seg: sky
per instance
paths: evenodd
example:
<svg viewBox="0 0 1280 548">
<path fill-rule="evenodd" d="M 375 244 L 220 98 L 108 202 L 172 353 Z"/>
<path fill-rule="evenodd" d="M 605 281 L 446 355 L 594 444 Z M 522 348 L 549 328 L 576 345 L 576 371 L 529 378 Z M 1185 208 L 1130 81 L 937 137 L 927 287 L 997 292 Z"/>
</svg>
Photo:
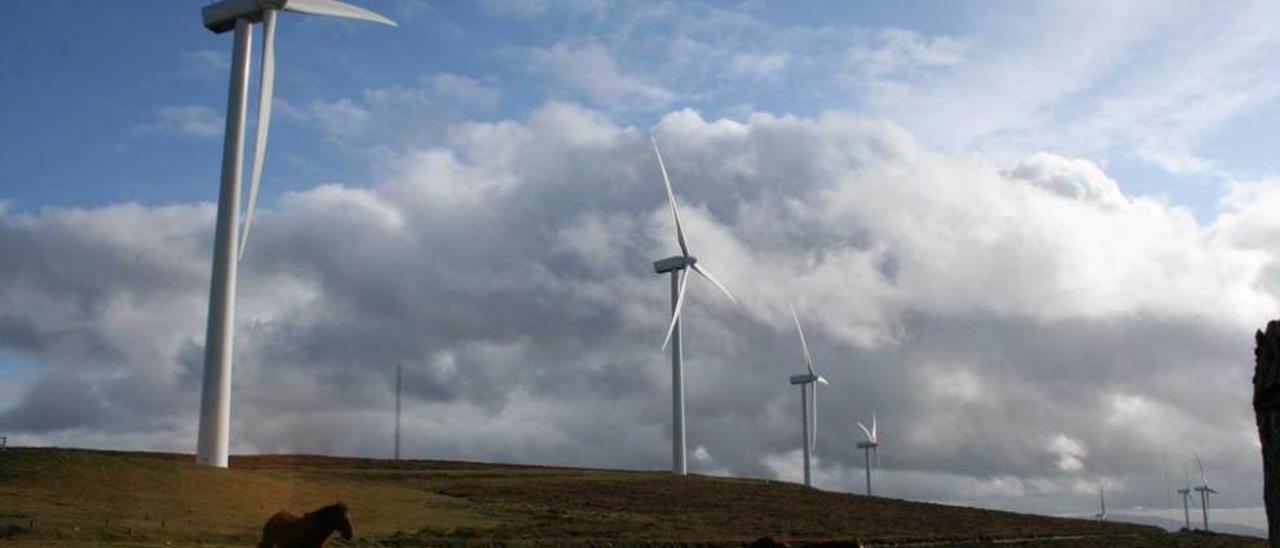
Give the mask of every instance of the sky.
<svg viewBox="0 0 1280 548">
<path fill-rule="evenodd" d="M 650 262 L 679 252 L 649 136 L 663 149 L 693 251 L 739 298 L 735 306 L 702 280 L 691 281 L 684 329 L 691 472 L 798 480 L 801 474 L 799 396 L 786 379 L 803 365 L 788 306 L 795 305 L 822 375 L 814 482 L 823 489 L 860 492 L 863 463 L 855 421 L 877 416 L 882 440 L 876 491 L 889 496 L 1052 514 L 1093 514 L 1101 481 L 1113 513 L 1160 513 L 1199 455 L 1218 494 L 1214 519 L 1261 526 L 1261 460 L 1251 404 L 1253 333 L 1280 314 L 1278 150 L 1269 130 L 1280 122 L 1277 5 L 1263 2 L 971 2 L 853 3 L 366 0 L 360 4 L 398 20 L 397 28 L 285 14 L 277 32 L 277 94 L 260 206 L 240 271 L 231 431 L 233 452 L 301 452 L 386 457 L 391 452 L 395 367 L 405 367 L 403 454 L 412 457 L 640 469 L 670 467 L 670 357 L 660 348 L 669 313 L 669 287 Z M 231 42 L 200 25 L 198 1 L 97 3 L 61 1 L 12 5 L 21 24 L 1 35 L 0 140 L 0 424 L 12 443 L 193 452 Z"/>
</svg>

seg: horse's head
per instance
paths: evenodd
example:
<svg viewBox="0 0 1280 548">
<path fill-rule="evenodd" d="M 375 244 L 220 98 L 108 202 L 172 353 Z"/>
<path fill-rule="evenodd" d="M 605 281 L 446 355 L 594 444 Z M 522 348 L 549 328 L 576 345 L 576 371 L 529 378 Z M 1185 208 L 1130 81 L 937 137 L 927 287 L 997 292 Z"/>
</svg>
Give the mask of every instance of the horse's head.
<svg viewBox="0 0 1280 548">
<path fill-rule="evenodd" d="M 344 540 L 351 540 L 353 534 L 348 507 L 345 503 L 340 501 L 326 508 L 326 520 L 328 524 L 338 531 Z"/>
</svg>

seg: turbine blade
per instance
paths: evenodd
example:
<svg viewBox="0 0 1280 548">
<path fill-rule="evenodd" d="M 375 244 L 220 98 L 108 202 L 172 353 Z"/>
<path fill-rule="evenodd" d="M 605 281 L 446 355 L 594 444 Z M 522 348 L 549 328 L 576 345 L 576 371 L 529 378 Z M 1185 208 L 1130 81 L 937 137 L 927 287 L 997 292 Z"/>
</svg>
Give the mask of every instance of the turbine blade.
<svg viewBox="0 0 1280 548">
<path fill-rule="evenodd" d="M 882 470 L 882 465 L 880 459 L 878 455 L 878 446 L 871 448 L 876 461 L 876 466 L 877 470 Z"/>
<path fill-rule="evenodd" d="M 877 424 L 875 411 L 873 409 L 873 418 L 871 432 L 872 443 L 878 443 L 877 432 Z"/>
<path fill-rule="evenodd" d="M 277 14 L 274 9 L 263 9 L 263 40 L 261 64 L 261 71 L 253 161 L 248 199 L 241 231 L 237 261 L 243 259 L 256 205 L 265 157 L 265 150 L 268 137 L 274 89 L 274 40 Z"/>
<path fill-rule="evenodd" d="M 737 300 L 715 276 L 711 274 L 709 270 L 697 263 L 691 265 L 692 269 L 709 281 L 718 288 L 735 304 L 737 304 Z"/>
<path fill-rule="evenodd" d="M 872 441 L 874 444 L 873 436 L 872 432 L 864 425 L 860 421 L 857 422 L 857 426 L 862 429 L 862 430 L 868 439 L 868 441 Z"/>
<path fill-rule="evenodd" d="M 688 283 L 689 277 L 687 270 L 681 272 L 681 279 L 676 304 L 672 316 L 672 320 L 670 324 L 663 343 L 662 348 L 666 349 L 672 337 L 681 315 Z"/>
<path fill-rule="evenodd" d="M 679 245 L 683 256 L 688 257 L 689 253 L 687 242 L 682 227 L 682 225 L 672 185 L 669 179 L 662 156 L 655 139 L 651 136 L 650 138 L 661 172 L 674 221 Z"/>
<path fill-rule="evenodd" d="M 370 10 L 335 0 L 285 0 L 281 9 L 306 14 L 328 16 L 367 21 L 394 26 L 398 26 L 393 20 Z"/>
<path fill-rule="evenodd" d="M 819 375 L 817 378 L 817 382 L 818 382 L 825 385 L 829 385 L 829 382 L 823 377 Z"/>
<path fill-rule="evenodd" d="M 811 355 L 797 314 L 793 306 L 789 305 L 789 307 L 798 332 L 802 347 L 806 368 L 810 374 L 815 374 Z"/>
<path fill-rule="evenodd" d="M 1203 486 L 1208 487 L 1207 478 L 1206 480 L 1205 470 L 1197 451 L 1195 458 L 1200 471 Z"/>
</svg>

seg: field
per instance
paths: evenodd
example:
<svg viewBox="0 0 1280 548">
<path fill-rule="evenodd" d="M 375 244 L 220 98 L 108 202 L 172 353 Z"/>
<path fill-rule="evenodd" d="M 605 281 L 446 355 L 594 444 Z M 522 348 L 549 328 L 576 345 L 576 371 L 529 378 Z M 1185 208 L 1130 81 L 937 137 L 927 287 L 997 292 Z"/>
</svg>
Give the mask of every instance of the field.
<svg viewBox="0 0 1280 548">
<path fill-rule="evenodd" d="M 430 461 L 392 461 L 306 456 L 249 456 L 233 458 L 228 471 L 197 466 L 190 455 L 20 448 L 0 452 L 0 543 L 15 546 L 253 546 L 267 517 L 283 508 L 299 514 L 340 499 L 351 507 L 356 546 L 547 546 L 644 545 L 741 546 L 767 536 L 793 545 L 981 545 L 993 543 L 1027 546 L 1263 546 L 1262 540 L 1211 534 L 1170 534 L 1153 527 L 1036 516 L 818 491 L 787 483 L 692 476 L 678 478 L 662 472 L 632 472 Z"/>
</svg>

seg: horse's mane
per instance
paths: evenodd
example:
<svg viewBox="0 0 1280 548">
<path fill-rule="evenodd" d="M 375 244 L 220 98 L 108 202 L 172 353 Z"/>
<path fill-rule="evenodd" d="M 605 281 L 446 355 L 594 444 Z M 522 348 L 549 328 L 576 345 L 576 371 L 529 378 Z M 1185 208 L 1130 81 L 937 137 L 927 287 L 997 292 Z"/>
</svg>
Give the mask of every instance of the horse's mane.
<svg viewBox="0 0 1280 548">
<path fill-rule="evenodd" d="M 339 501 L 333 504 L 320 508 L 305 515 L 308 516 L 328 516 L 326 517 L 343 516 L 348 510 L 346 503 Z"/>
</svg>

